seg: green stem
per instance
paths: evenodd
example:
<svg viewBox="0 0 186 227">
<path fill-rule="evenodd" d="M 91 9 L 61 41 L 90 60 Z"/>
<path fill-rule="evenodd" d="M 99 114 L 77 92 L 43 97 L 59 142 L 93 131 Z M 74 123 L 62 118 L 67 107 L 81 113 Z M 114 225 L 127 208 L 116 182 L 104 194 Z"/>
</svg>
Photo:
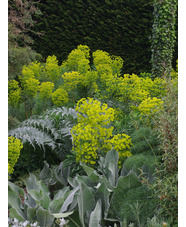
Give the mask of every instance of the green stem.
<svg viewBox="0 0 186 227">
<path fill-rule="evenodd" d="M 68 217 L 77 227 L 82 227 L 78 225 L 72 218 Z"/>
</svg>

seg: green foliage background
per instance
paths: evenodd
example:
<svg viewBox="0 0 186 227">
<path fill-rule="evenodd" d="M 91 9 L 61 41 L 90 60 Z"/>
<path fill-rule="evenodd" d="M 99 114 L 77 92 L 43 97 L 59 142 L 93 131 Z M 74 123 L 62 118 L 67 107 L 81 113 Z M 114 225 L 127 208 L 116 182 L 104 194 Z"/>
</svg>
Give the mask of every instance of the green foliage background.
<svg viewBox="0 0 186 227">
<path fill-rule="evenodd" d="M 109 52 L 112 55 L 116 55 L 121 57 L 125 60 L 123 68 L 124 73 L 135 73 L 147 71 L 150 71 L 151 66 L 149 60 L 151 55 L 150 42 L 149 37 L 152 31 L 153 15 L 153 1 L 137 0 L 128 0 L 124 1 L 120 0 L 106 0 L 102 1 L 96 0 L 79 0 L 75 1 L 71 0 L 67 1 L 53 0 L 41 0 L 38 6 L 44 15 L 36 17 L 37 23 L 34 28 L 36 32 L 38 31 L 45 34 L 43 36 L 37 37 L 32 34 L 35 43 L 33 47 L 46 58 L 49 55 L 56 55 L 60 61 L 65 60 L 70 52 L 79 44 L 88 45 L 92 51 L 99 49 Z"/>
</svg>

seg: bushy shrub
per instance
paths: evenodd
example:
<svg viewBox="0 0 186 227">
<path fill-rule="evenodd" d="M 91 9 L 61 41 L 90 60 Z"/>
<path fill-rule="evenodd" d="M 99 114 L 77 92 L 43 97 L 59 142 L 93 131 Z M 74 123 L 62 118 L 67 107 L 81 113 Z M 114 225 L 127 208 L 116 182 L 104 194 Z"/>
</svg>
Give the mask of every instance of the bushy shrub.
<svg viewBox="0 0 186 227">
<path fill-rule="evenodd" d="M 22 69 L 24 65 L 27 65 L 32 62 L 37 60 L 41 60 L 41 55 L 32 50 L 30 47 L 10 47 L 9 45 L 8 52 L 8 75 L 9 79 L 14 79 L 19 75 L 21 74 Z"/>
<path fill-rule="evenodd" d="M 90 50 L 88 46 L 84 45 L 80 45 L 70 53 L 66 61 L 63 62 L 61 66 L 59 66 L 56 56 L 48 56 L 45 64 L 38 63 L 37 61 L 23 67 L 22 74 L 19 78 L 22 86 L 24 88 L 23 99 L 25 103 L 25 111 L 29 108 L 34 109 L 35 102 L 38 104 L 37 109 L 39 109 L 40 104 L 37 99 L 29 101 L 27 95 L 34 97 L 38 94 L 37 89 L 33 90 L 35 82 L 39 83 L 54 82 L 54 90 L 53 97 L 57 98 L 57 95 L 62 87 L 66 97 L 66 92 L 68 92 L 68 98 L 63 98 L 64 101 L 57 105 L 65 104 L 67 100 L 73 103 L 84 97 L 92 97 L 100 99 L 104 102 L 110 99 L 123 105 L 128 112 L 132 109 L 137 109 L 137 106 L 146 99 L 151 98 L 161 98 L 166 93 L 165 80 L 160 78 L 153 80 L 148 77 L 141 77 L 134 74 L 130 75 L 129 74 L 119 75 L 124 61 L 119 57 L 110 55 L 107 52 L 100 50 L 95 51 L 90 57 Z M 46 109 L 47 105 L 50 107 L 52 103 L 48 103 L 44 109 Z M 93 65 L 90 65 L 91 56 Z M 42 88 L 42 84 L 40 88 Z"/>
<path fill-rule="evenodd" d="M 130 75 L 129 74 L 125 74 L 121 77 L 110 77 L 106 82 L 105 88 L 107 92 L 107 98 L 110 98 L 120 103 L 124 104 L 128 106 L 129 110 L 133 109 L 135 110 L 140 103 L 145 100 L 151 98 L 156 97 L 160 98 L 166 94 L 166 86 L 165 80 L 161 79 L 157 79 L 153 80 L 152 79 L 147 77 L 143 78 L 134 74 Z"/>
<path fill-rule="evenodd" d="M 31 78 L 35 79 L 39 79 L 40 80 L 43 73 L 44 67 L 40 62 L 34 61 L 36 62 L 33 62 L 28 65 L 24 65 L 22 70 L 22 74 L 19 77 L 20 80 L 22 84 L 23 86 L 26 80 Z"/>
<path fill-rule="evenodd" d="M 84 45 L 79 45 L 77 48 L 77 49 L 72 50 L 70 54 L 68 56 L 67 60 L 63 62 L 62 67 L 66 67 L 68 70 L 69 71 L 77 71 L 81 73 L 87 72 L 90 68 L 89 63 L 91 62 L 88 60 L 90 56 L 89 52 L 90 50 L 88 46 Z"/>
<path fill-rule="evenodd" d="M 28 95 L 29 97 L 33 97 L 36 96 L 37 93 L 39 89 L 39 82 L 40 84 L 39 80 L 32 78 L 30 78 L 26 80 L 24 86 L 24 90 L 27 96 Z"/>
<path fill-rule="evenodd" d="M 45 100 L 43 99 L 48 99 L 52 96 L 52 92 L 54 88 L 54 84 L 50 82 L 44 82 L 42 83 L 41 84 L 39 89 L 40 93 L 39 94 L 41 98 L 41 99 Z"/>
<path fill-rule="evenodd" d="M 159 111 L 163 108 L 163 101 L 161 99 L 157 99 L 156 97 L 151 98 L 153 99 L 149 98 L 148 98 L 142 101 L 138 107 L 139 111 L 140 111 L 141 115 L 147 115 L 147 116 L 151 114 L 153 114 Z"/>
<path fill-rule="evenodd" d="M 64 88 L 69 92 L 74 90 L 77 89 L 78 84 L 79 85 L 84 85 L 85 81 L 84 79 L 86 78 L 78 72 L 72 71 L 73 72 L 68 72 L 67 74 L 67 72 L 62 75 L 62 77 L 64 81 Z"/>
<path fill-rule="evenodd" d="M 20 150 L 23 148 L 23 144 L 22 144 L 21 140 L 18 139 L 14 137 L 10 136 L 9 138 L 8 136 L 8 174 L 12 174 L 14 170 L 14 168 L 13 168 L 18 159 L 20 154 Z"/>
<path fill-rule="evenodd" d="M 52 93 L 52 101 L 54 104 L 55 105 L 59 107 L 63 106 L 63 104 L 67 103 L 69 101 L 68 94 L 64 88 L 62 87 L 60 87 Z"/>
<path fill-rule="evenodd" d="M 113 196 L 111 202 L 109 213 L 109 216 L 113 218 L 118 216 L 127 224 L 133 222 L 137 224 L 134 226 L 145 226 L 145 223 L 148 217 L 152 217 L 154 214 L 156 208 L 156 204 L 154 198 L 153 200 L 153 196 L 152 191 L 148 191 L 146 186 L 142 184 L 135 187 L 131 186 L 130 190 L 124 190 L 120 189 L 120 191 Z"/>
<path fill-rule="evenodd" d="M 102 2 L 98 0 L 88 1 L 68 1 L 68 3 L 57 0 L 55 5 L 53 0 L 47 2 L 38 2 L 40 10 L 44 13 L 36 18 L 40 21 L 34 26 L 35 30 L 39 32 L 43 31 L 46 36 L 37 37 L 33 34 L 35 41 L 34 45 L 35 49 L 45 57 L 52 54 L 56 55 L 61 62 L 67 57 L 69 52 L 75 48 L 80 43 L 85 43 L 94 51 L 100 48 L 114 55 L 120 56 L 124 59 L 126 59 L 123 69 L 125 73 L 128 73 L 150 71 L 150 65 L 149 61 L 151 53 L 149 37 L 152 33 L 153 7 L 153 0 L 147 1 L 143 0 L 139 1 L 131 1 L 109 0 Z M 58 21 L 65 21 L 59 25 Z M 96 24 L 97 29 L 94 28 Z M 53 12 L 56 12 L 55 16 Z"/>
<path fill-rule="evenodd" d="M 21 88 L 19 87 L 19 83 L 15 80 L 12 80 L 8 81 L 8 101 L 9 105 L 11 105 L 16 106 L 19 102 L 21 98 Z"/>
<path fill-rule="evenodd" d="M 144 174 L 147 176 L 148 180 L 151 180 L 151 183 L 153 182 L 152 179 L 155 177 L 154 174 L 156 166 L 157 162 L 158 164 L 158 159 L 150 154 L 146 154 L 142 153 L 144 154 L 136 154 L 131 157 L 126 159 L 124 162 L 121 172 L 121 173 L 124 177 L 126 175 L 130 172 L 131 168 L 138 176 L 143 173 Z"/>
<path fill-rule="evenodd" d="M 139 128 L 135 129 L 135 130 L 131 135 L 133 145 L 131 148 L 132 154 L 138 154 L 142 153 L 151 154 L 152 156 L 157 155 L 159 155 L 160 152 L 158 148 L 159 142 L 158 138 L 157 137 L 157 133 L 153 132 L 155 131 L 149 127 L 141 125 Z"/>
<path fill-rule="evenodd" d="M 56 56 L 52 55 L 54 56 L 48 56 L 46 60 L 45 71 L 46 75 L 46 79 L 47 78 L 53 82 L 54 82 L 59 79 L 60 75 L 61 77 L 60 72 L 60 66 L 58 65 L 58 61 Z"/>
<path fill-rule="evenodd" d="M 78 113 L 78 124 L 72 128 L 73 145 L 73 149 L 76 155 L 76 162 L 83 162 L 93 166 L 97 161 L 100 155 L 103 155 L 113 148 L 119 152 L 120 162 L 120 168 L 123 161 L 125 157 L 131 156 L 130 150 L 131 142 L 130 136 L 124 134 L 120 134 L 113 136 L 112 134 L 113 128 L 110 123 L 114 120 L 114 108 L 109 108 L 107 104 L 101 104 L 101 102 L 97 100 L 90 98 L 87 99 L 82 99 L 77 103 L 76 110 Z"/>
</svg>

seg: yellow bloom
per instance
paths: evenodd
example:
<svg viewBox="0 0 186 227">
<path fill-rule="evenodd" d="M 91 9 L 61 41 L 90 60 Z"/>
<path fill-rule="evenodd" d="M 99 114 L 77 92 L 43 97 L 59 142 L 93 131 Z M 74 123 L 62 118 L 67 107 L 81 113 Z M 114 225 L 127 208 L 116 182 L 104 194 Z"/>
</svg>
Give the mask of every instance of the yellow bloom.
<svg viewBox="0 0 186 227">
<path fill-rule="evenodd" d="M 131 145 L 131 140 L 130 136 L 123 134 L 118 134 L 113 137 L 112 133 L 114 128 L 109 124 L 114 120 L 114 116 L 115 112 L 113 108 L 109 108 L 106 104 L 101 104 L 101 102 L 97 100 L 90 98 L 86 99 L 84 98 L 79 100 L 76 107 L 76 111 L 78 111 L 78 124 L 73 127 L 71 131 L 73 139 L 73 149 L 77 156 L 76 161 L 78 162 L 80 161 L 85 162 L 85 160 L 88 165 L 92 166 L 96 163 L 100 153 L 100 151 L 105 152 L 105 153 L 112 149 L 112 147 L 122 154 L 121 161 L 123 162 L 124 157 L 127 157 L 131 155 L 128 151 Z"/>
<path fill-rule="evenodd" d="M 32 78 L 30 78 L 26 80 L 25 81 L 24 89 L 26 93 L 27 94 L 32 97 L 36 96 L 37 93 L 39 89 L 39 82 L 40 84 L 39 80 Z"/>
<path fill-rule="evenodd" d="M 21 88 L 19 86 L 18 82 L 15 80 L 11 80 L 9 81 L 8 82 L 8 102 L 9 104 L 14 106 L 18 104 L 21 98 Z"/>
<path fill-rule="evenodd" d="M 163 108 L 163 102 L 162 100 L 155 97 L 151 98 L 153 99 L 149 98 L 148 98 L 142 101 L 138 107 L 138 108 L 142 115 L 149 115 L 157 112 Z"/>
<path fill-rule="evenodd" d="M 66 103 L 67 103 L 69 99 L 68 98 L 68 94 L 65 89 L 64 89 L 61 87 L 60 86 L 57 90 L 52 93 L 52 100 L 55 105 L 60 107 L 61 106 Z"/>
<path fill-rule="evenodd" d="M 52 94 L 52 90 L 54 89 L 54 84 L 50 82 L 44 82 L 42 83 L 41 84 L 39 89 L 40 93 L 39 94 L 42 99 L 46 99 L 50 98 Z"/>
<path fill-rule="evenodd" d="M 8 137 L 8 173 L 11 174 L 12 174 L 14 170 L 13 168 L 19 157 L 20 153 L 20 151 L 23 147 L 23 146 L 22 142 L 18 139 L 14 137 L 10 136 L 12 137 Z"/>
</svg>

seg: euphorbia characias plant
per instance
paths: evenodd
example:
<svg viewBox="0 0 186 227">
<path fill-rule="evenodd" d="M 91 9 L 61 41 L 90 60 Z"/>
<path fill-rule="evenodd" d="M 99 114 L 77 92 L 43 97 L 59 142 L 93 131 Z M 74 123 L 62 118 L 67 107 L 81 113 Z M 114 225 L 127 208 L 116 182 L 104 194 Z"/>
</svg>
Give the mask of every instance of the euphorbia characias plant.
<svg viewBox="0 0 186 227">
<path fill-rule="evenodd" d="M 83 162 L 93 167 L 97 162 L 100 156 L 101 155 L 105 155 L 109 150 L 114 149 L 119 152 L 119 168 L 126 157 L 130 157 L 132 155 L 130 152 L 130 146 L 132 145 L 130 136 L 124 134 L 120 134 L 113 136 L 113 126 L 111 126 L 111 123 L 114 119 L 115 109 L 111 108 L 106 104 L 102 104 L 100 101 L 89 98 L 87 99 L 83 98 L 77 103 L 76 110 L 78 113 L 78 124 L 73 127 L 71 131 L 73 139 L 73 149 L 76 155 L 76 162 Z"/>
</svg>

